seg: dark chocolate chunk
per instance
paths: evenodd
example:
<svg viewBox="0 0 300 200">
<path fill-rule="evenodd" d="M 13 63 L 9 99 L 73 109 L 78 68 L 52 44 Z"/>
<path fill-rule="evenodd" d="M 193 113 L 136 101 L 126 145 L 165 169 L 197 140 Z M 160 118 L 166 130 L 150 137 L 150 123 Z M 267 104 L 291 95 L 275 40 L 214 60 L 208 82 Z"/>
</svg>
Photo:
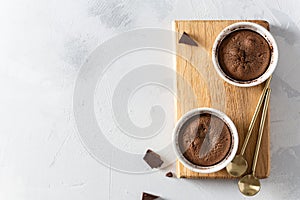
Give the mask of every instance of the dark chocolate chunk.
<svg viewBox="0 0 300 200">
<path fill-rule="evenodd" d="M 167 172 L 165 176 L 168 177 L 173 177 L 173 173 L 172 172 L 168 172 L 168 174 Z"/>
<path fill-rule="evenodd" d="M 142 196 L 142 200 L 153 200 L 157 199 L 158 200 L 159 198 L 159 196 L 158 196 L 144 192 L 143 192 Z"/>
<path fill-rule="evenodd" d="M 198 44 L 185 32 L 184 31 L 179 41 L 179 43 L 181 43 L 193 46 L 198 46 Z"/>
<path fill-rule="evenodd" d="M 148 149 L 144 157 L 143 158 L 148 165 L 152 168 L 157 168 L 162 167 L 160 166 L 164 163 L 163 162 L 158 154 L 149 149 Z"/>
</svg>

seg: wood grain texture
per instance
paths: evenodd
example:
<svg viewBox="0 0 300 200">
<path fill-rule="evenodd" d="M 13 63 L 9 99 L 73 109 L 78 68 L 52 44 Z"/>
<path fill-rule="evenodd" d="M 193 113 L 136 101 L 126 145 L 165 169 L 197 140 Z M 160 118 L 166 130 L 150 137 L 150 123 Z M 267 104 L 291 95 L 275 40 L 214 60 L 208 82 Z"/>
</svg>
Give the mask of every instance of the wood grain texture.
<svg viewBox="0 0 300 200">
<path fill-rule="evenodd" d="M 177 106 L 177 120 L 185 113 L 193 108 L 202 107 L 212 107 L 221 110 L 229 116 L 235 124 L 237 128 L 239 136 L 239 146 L 238 153 L 239 153 L 260 96 L 263 90 L 264 84 L 249 88 L 242 88 L 231 85 L 222 80 L 215 71 L 211 59 L 211 50 L 215 39 L 222 29 L 231 24 L 243 20 L 204 20 L 186 20 L 174 21 L 174 29 L 178 34 L 176 40 L 176 48 L 177 54 L 176 59 L 177 81 L 177 93 L 178 97 Z M 268 110 L 256 171 L 257 178 L 265 178 L 269 176 L 270 170 L 270 111 Z M 177 176 L 180 178 L 232 178 L 224 169 L 215 173 L 207 174 L 202 174 L 191 171 L 186 168 L 177 160 Z M 257 139 L 261 113 L 260 113 L 247 147 L 245 156 L 249 164 L 248 173 L 251 171 L 251 166 Z M 181 44 L 177 42 L 184 31 L 188 34 L 198 43 L 198 47 Z M 260 24 L 269 30 L 269 26 L 268 22 L 260 20 L 246 20 Z"/>
</svg>

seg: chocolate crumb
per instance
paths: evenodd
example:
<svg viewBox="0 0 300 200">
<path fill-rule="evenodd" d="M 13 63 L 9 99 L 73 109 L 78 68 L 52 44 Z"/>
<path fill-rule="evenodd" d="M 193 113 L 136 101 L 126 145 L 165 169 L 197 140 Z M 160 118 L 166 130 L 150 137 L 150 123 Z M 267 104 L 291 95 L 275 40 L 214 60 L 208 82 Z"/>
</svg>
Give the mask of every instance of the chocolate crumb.
<svg viewBox="0 0 300 200">
<path fill-rule="evenodd" d="M 181 43 L 193 46 L 198 46 L 198 44 L 185 32 L 183 32 L 183 33 L 180 39 L 179 38 L 179 43 Z"/>
<path fill-rule="evenodd" d="M 142 200 L 154 200 L 159 198 L 159 196 L 158 196 L 144 192 L 143 192 L 142 196 Z"/>
<path fill-rule="evenodd" d="M 168 172 L 168 174 L 167 172 L 165 176 L 168 177 L 173 177 L 173 173 L 172 172 Z"/>
<path fill-rule="evenodd" d="M 163 162 L 158 154 L 149 149 L 148 149 L 144 157 L 143 158 L 148 165 L 152 168 L 157 168 L 162 167 L 160 166 L 164 163 Z"/>
</svg>

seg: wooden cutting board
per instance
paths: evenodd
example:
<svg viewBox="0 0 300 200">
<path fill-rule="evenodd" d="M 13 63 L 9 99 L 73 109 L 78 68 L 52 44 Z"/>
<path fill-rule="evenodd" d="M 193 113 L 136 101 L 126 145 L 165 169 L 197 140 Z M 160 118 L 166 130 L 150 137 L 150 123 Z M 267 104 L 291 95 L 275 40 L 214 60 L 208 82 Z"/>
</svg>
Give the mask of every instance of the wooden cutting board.
<svg viewBox="0 0 300 200">
<path fill-rule="evenodd" d="M 242 20 L 204 20 L 180 20 L 174 22 L 173 27 L 177 33 L 176 44 L 176 48 L 177 54 L 176 59 L 177 81 L 177 120 L 185 113 L 194 108 L 201 107 L 210 107 L 218 109 L 222 111 L 230 117 L 235 124 L 237 128 L 239 136 L 239 146 L 238 153 L 239 153 L 260 96 L 263 90 L 264 84 L 249 88 L 242 88 L 231 85 L 222 80 L 215 71 L 211 58 L 211 50 L 215 39 L 222 29 L 231 24 Z M 268 110 L 256 171 L 257 178 L 265 178 L 269 176 L 270 170 L 270 111 Z M 203 174 L 194 172 L 187 169 L 177 160 L 177 176 L 180 178 L 232 178 L 225 169 L 211 174 Z M 251 171 L 251 166 L 255 148 L 261 113 L 259 116 L 246 150 L 245 156 L 249 164 L 248 173 Z M 178 43 L 183 31 L 188 34 L 198 43 L 199 47 Z M 259 20 L 246 20 L 260 24 L 269 30 L 269 26 L 268 22 Z"/>
</svg>

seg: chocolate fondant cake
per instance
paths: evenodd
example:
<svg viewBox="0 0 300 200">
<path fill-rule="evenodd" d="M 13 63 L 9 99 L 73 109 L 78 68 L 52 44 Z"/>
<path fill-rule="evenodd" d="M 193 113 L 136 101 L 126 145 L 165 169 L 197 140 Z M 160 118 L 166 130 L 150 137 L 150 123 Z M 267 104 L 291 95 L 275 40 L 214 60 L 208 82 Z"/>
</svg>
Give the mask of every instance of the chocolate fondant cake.
<svg viewBox="0 0 300 200">
<path fill-rule="evenodd" d="M 196 165 L 205 166 L 209 166 L 217 164 L 225 158 L 229 151 L 231 146 L 231 133 L 227 125 L 219 118 L 213 115 L 209 114 L 202 114 L 193 117 L 186 122 L 183 126 L 179 138 L 179 146 L 184 157 L 191 162 Z"/>
<path fill-rule="evenodd" d="M 247 81 L 255 79 L 261 76 L 265 72 L 268 67 L 270 62 L 271 52 L 270 46 L 266 40 L 262 36 L 255 32 L 250 30 L 238 30 L 228 35 L 221 43 L 218 50 L 218 58 L 220 66 L 227 75 L 236 80 Z"/>
</svg>

